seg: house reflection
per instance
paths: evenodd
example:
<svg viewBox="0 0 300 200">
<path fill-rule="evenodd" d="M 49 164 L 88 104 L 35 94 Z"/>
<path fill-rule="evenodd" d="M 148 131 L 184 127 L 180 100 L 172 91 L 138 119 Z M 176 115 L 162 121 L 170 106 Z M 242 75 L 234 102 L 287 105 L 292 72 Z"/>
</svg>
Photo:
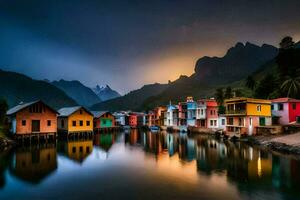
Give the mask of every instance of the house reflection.
<svg viewBox="0 0 300 200">
<path fill-rule="evenodd" d="M 97 146 L 98 146 L 106 152 L 110 151 L 109 150 L 115 142 L 116 140 L 116 133 L 110 133 L 112 134 L 106 133 L 104 134 L 95 134 L 94 137 L 94 145 Z"/>
<path fill-rule="evenodd" d="M 86 158 L 92 153 L 93 149 L 93 140 L 67 140 L 69 141 L 65 141 L 58 144 L 58 152 L 63 155 L 74 161 L 79 163 L 83 163 Z"/>
<path fill-rule="evenodd" d="M 15 154 L 11 162 L 10 169 L 11 173 L 18 178 L 31 183 L 38 184 L 57 169 L 57 156 L 55 144 L 43 144 L 45 145 L 27 147 L 25 148 L 17 148 Z"/>
</svg>

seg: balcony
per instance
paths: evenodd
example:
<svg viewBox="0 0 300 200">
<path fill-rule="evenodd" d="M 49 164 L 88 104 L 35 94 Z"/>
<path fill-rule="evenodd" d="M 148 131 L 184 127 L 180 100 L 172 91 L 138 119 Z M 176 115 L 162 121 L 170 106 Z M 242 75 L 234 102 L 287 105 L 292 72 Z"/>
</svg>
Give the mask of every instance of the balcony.
<svg viewBox="0 0 300 200">
<path fill-rule="evenodd" d="M 226 115 L 246 115 L 246 110 L 226 110 Z"/>
</svg>

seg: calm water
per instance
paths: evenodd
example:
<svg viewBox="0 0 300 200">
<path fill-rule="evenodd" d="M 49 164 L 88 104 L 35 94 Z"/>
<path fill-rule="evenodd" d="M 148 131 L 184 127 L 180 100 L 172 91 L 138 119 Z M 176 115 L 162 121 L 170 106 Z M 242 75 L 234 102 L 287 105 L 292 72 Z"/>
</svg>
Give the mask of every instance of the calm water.
<svg viewBox="0 0 300 200">
<path fill-rule="evenodd" d="M 29 148 L 19 148 L 9 153 L 0 153 L 0 199 L 121 199 L 249 199 L 300 199 L 300 162 L 286 156 L 274 155 L 269 152 L 260 150 L 242 143 L 225 142 L 202 136 L 190 137 L 186 135 L 162 133 L 157 134 L 132 131 L 131 133 L 96 135 L 93 140 L 60 142 L 51 145 L 33 146 Z"/>
</svg>

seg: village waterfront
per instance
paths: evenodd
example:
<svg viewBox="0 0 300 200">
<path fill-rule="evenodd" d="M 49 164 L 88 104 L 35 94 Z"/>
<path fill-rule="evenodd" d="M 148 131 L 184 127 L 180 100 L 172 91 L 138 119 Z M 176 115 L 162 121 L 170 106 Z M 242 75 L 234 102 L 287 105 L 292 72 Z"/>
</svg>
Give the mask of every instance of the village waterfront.
<svg viewBox="0 0 300 200">
<path fill-rule="evenodd" d="M 229 199 L 296 199 L 300 195 L 298 188 L 300 181 L 299 173 L 300 167 L 300 160 L 296 157 L 278 153 L 242 142 L 232 142 L 228 140 L 218 139 L 212 136 L 195 134 L 139 131 L 133 128 L 130 132 L 95 134 L 90 138 L 70 140 L 61 140 L 51 143 L 44 143 L 19 146 L 11 150 L 2 152 L 0 156 L 0 199 L 77 199 L 88 198 L 115 199 L 149 199 L 158 198 L 171 199 L 202 198 L 218 199 L 222 198 Z"/>
</svg>

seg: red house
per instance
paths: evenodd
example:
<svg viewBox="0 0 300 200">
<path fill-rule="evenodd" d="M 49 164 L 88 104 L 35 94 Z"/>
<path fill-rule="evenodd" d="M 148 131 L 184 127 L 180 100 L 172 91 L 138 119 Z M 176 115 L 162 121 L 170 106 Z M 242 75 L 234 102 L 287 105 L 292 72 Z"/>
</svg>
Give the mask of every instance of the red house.
<svg viewBox="0 0 300 200">
<path fill-rule="evenodd" d="M 272 112 L 273 122 L 275 124 L 280 124 L 285 125 L 294 122 L 296 122 L 296 119 L 299 115 L 300 117 L 300 100 L 289 98 L 280 98 L 276 99 L 273 99 L 272 102 L 271 108 Z"/>
<path fill-rule="evenodd" d="M 131 127 L 132 128 L 136 128 L 138 125 L 138 114 L 134 113 L 129 113 L 127 117 L 126 115 L 125 122 L 126 125 Z"/>
<path fill-rule="evenodd" d="M 206 112 L 207 124 L 207 128 L 218 128 L 218 105 L 216 101 L 217 100 L 212 99 L 208 99 L 207 101 L 206 99 L 206 110 L 207 108 Z"/>
</svg>

